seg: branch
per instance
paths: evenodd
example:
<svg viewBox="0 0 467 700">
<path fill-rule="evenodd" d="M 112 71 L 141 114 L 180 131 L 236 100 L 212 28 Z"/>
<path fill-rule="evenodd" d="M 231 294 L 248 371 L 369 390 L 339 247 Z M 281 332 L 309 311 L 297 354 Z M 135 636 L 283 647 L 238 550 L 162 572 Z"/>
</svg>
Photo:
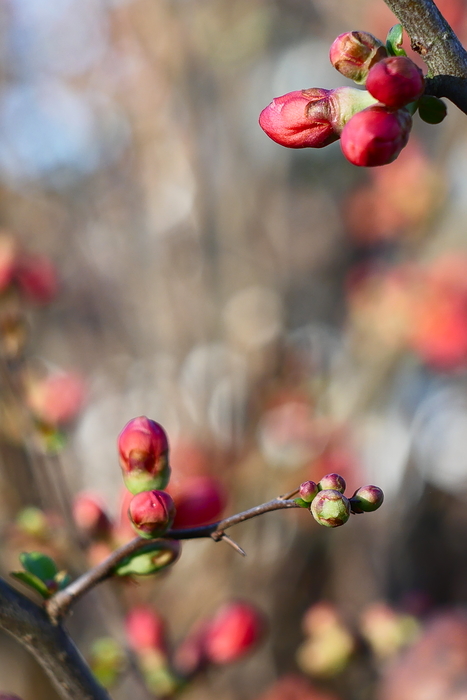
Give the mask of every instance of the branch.
<svg viewBox="0 0 467 700">
<path fill-rule="evenodd" d="M 112 576 L 117 565 L 126 558 L 136 553 L 142 548 L 147 545 L 150 540 L 137 537 L 116 550 L 102 562 L 81 576 L 64 589 L 58 592 L 45 603 L 46 610 L 50 619 L 54 623 L 64 616 L 71 605 L 85 593 L 99 583 Z M 215 541 L 222 540 L 224 531 L 232 526 L 271 511 L 298 507 L 294 500 L 279 497 L 270 501 L 211 524 L 200 527 L 166 531 L 163 539 L 175 539 L 180 540 L 210 537 Z"/>
<path fill-rule="evenodd" d="M 12 636 L 32 653 L 49 677 L 53 684 L 64 700 L 110 700 L 110 696 L 97 682 L 81 655 L 62 626 L 52 624 L 44 610 L 12 587 L 4 580 L 0 578 L 0 627 Z"/>
<path fill-rule="evenodd" d="M 463 112 L 467 113 L 467 53 L 454 32 L 432 0 L 384 0 L 389 7 L 399 19 L 411 40 L 412 49 L 420 54 L 429 69 L 426 93 L 441 97 L 446 97 L 459 107 Z"/>
</svg>

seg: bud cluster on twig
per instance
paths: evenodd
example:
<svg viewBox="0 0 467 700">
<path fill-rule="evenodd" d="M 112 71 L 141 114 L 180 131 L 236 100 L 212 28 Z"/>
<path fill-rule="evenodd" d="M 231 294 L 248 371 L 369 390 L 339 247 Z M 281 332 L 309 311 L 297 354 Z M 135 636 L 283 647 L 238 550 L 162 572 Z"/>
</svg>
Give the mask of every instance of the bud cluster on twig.
<svg viewBox="0 0 467 700">
<path fill-rule="evenodd" d="M 259 123 L 268 136 L 281 145 L 291 148 L 322 148 L 340 139 L 343 155 L 353 164 L 359 166 L 379 166 L 393 162 L 407 144 L 412 126 L 412 116 L 418 110 L 421 118 L 428 123 L 437 124 L 446 116 L 446 105 L 435 96 L 424 95 L 425 81 L 421 69 L 406 55 L 402 45 L 402 26 L 397 25 L 390 30 L 385 45 L 370 33 L 359 31 L 347 32 L 337 37 L 330 49 L 330 61 L 340 73 L 366 89 L 339 87 L 333 90 L 314 88 L 291 92 L 275 99 L 261 112 Z"/>
</svg>

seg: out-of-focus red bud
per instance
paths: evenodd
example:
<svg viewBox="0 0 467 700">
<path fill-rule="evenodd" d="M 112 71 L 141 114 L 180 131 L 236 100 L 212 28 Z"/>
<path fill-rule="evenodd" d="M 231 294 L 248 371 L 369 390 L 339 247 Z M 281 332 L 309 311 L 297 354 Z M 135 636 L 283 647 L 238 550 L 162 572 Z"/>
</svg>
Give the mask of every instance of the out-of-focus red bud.
<svg viewBox="0 0 467 700">
<path fill-rule="evenodd" d="M 48 376 L 41 381 L 31 382 L 28 389 L 27 402 L 29 407 L 38 419 L 47 424 L 56 426 L 66 424 L 75 418 L 83 406 L 86 395 L 86 390 L 83 378 L 76 374 L 69 372 L 64 372 Z"/>
<path fill-rule="evenodd" d="M 345 157 L 354 165 L 370 167 L 388 164 L 395 160 L 408 141 L 412 123 L 412 119 L 409 113 L 404 109 L 393 112 L 383 106 L 375 105 L 367 108 L 353 116 L 344 127 L 341 136 L 341 146 Z"/>
<path fill-rule="evenodd" d="M 17 255 L 17 246 L 12 236 L 11 236 L 6 232 L 0 230 L 0 292 L 3 292 L 10 284 L 14 275 Z"/>
<path fill-rule="evenodd" d="M 1 693 L 0 691 L 0 700 L 22 700 L 19 696 L 7 693 Z"/>
<path fill-rule="evenodd" d="M 105 506 L 101 498 L 95 494 L 83 492 L 76 496 L 73 503 L 73 514 L 74 520 L 78 528 L 92 538 L 105 538 L 110 535 L 111 529 L 111 523 L 106 511 Z"/>
<path fill-rule="evenodd" d="M 55 267 L 47 257 L 38 255 L 27 255 L 23 254 L 17 262 L 14 274 L 15 279 L 21 292 L 30 300 L 42 304 L 46 304 L 52 301 L 57 296 L 59 285 L 57 274 Z"/>
<path fill-rule="evenodd" d="M 205 665 L 204 647 L 204 643 L 209 623 L 205 619 L 196 625 L 182 641 L 175 651 L 173 659 L 174 667 L 181 676 L 188 677 L 193 675 Z"/>
<path fill-rule="evenodd" d="M 165 626 L 164 622 L 158 613 L 152 607 L 140 605 L 134 608 L 128 613 L 125 623 L 126 634 L 130 647 L 137 652 L 142 652 L 153 649 L 160 651 L 165 651 Z"/>
<path fill-rule="evenodd" d="M 359 31 L 352 31 L 339 35 L 332 44 L 330 50 L 330 59 L 333 66 L 343 75 L 351 79 L 360 84 L 364 84 L 369 71 L 373 65 L 387 56 L 387 51 L 384 45 L 375 37 L 370 33 Z"/>
<path fill-rule="evenodd" d="M 313 88 L 308 90 L 294 91 L 274 99 L 260 114 L 259 122 L 261 127 L 270 138 L 281 145 L 291 148 L 302 148 L 306 147 L 319 148 L 326 146 L 338 139 L 338 135 L 335 131 L 331 121 L 329 97 L 331 90 L 319 88 Z"/>
<path fill-rule="evenodd" d="M 204 651 L 206 659 L 211 663 L 220 664 L 226 664 L 237 660 L 249 652 L 260 641 L 265 629 L 265 622 L 264 617 L 260 611 L 252 605 L 244 602 L 232 602 L 222 607 L 211 621 L 208 626 L 204 642 Z"/>
<path fill-rule="evenodd" d="M 130 519 L 139 535 L 147 539 L 158 537 L 164 534 L 172 525 L 175 515 L 175 505 L 170 495 L 163 491 L 157 490 L 139 492 L 131 500 L 128 513 Z"/>
<path fill-rule="evenodd" d="M 392 109 L 398 109 L 418 99 L 424 93 L 424 79 L 421 71 L 412 60 L 404 56 L 391 56 L 380 61 L 371 68 L 366 81 L 366 88 L 378 101 Z"/>
<path fill-rule="evenodd" d="M 213 477 L 207 476 L 183 477 L 170 491 L 173 496 L 176 509 L 176 513 L 173 526 L 177 528 L 195 527 L 215 521 L 221 515 L 227 500 L 225 491 L 221 483 Z"/>
<path fill-rule="evenodd" d="M 120 463 L 126 488 L 134 494 L 151 489 L 164 489 L 168 482 L 170 477 L 170 470 L 168 454 L 169 447 L 167 436 L 161 425 L 144 416 L 130 420 L 125 426 L 118 437 L 118 447 Z"/>
</svg>

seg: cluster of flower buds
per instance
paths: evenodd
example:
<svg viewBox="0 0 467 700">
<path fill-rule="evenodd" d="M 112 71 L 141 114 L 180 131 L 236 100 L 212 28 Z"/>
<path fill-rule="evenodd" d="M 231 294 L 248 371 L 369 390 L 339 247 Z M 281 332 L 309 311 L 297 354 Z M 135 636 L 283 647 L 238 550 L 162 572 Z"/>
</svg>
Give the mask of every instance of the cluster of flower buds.
<svg viewBox="0 0 467 700">
<path fill-rule="evenodd" d="M 335 472 L 324 476 L 318 483 L 311 481 L 304 481 L 299 488 L 299 497 L 295 502 L 302 507 L 308 508 L 316 521 L 326 527 L 336 527 L 346 524 L 351 514 L 370 512 L 378 509 L 383 502 L 384 496 L 382 490 L 378 487 L 370 485 L 361 487 L 355 491 L 354 495 L 350 499 L 345 496 L 346 483 L 343 477 Z"/>
<path fill-rule="evenodd" d="M 385 45 L 371 34 L 360 31 L 348 32 L 337 37 L 330 49 L 331 64 L 343 75 L 360 85 L 364 85 L 365 89 L 342 87 L 331 90 L 315 88 L 292 92 L 274 99 L 261 113 L 259 123 L 268 136 L 281 145 L 292 148 L 321 148 L 339 139 L 344 156 L 353 164 L 359 166 L 379 166 L 393 162 L 407 143 L 412 126 L 412 116 L 418 108 L 421 119 L 429 123 L 439 123 L 447 113 L 444 103 L 436 97 L 424 95 L 425 83 L 422 72 L 406 54 L 402 46 L 402 26 L 397 24 L 390 31 Z"/>
<path fill-rule="evenodd" d="M 144 416 L 129 421 L 118 436 L 119 457 L 125 485 L 133 495 L 129 505 L 128 516 L 134 528 L 139 535 L 148 539 L 161 537 L 172 526 L 175 516 L 175 505 L 171 496 L 163 490 L 168 484 L 171 472 L 168 455 L 169 449 L 167 436 L 161 425 Z"/>
</svg>

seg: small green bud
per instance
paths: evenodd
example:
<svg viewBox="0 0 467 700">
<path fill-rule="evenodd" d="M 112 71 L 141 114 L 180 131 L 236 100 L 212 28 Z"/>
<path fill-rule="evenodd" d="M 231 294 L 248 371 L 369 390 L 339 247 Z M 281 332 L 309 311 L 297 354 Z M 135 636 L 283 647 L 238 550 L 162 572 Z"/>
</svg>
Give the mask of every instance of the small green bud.
<svg viewBox="0 0 467 700">
<path fill-rule="evenodd" d="M 326 475 L 319 481 L 318 486 L 319 491 L 328 490 L 335 490 L 344 493 L 346 488 L 346 483 L 343 477 L 336 473 L 333 473 Z"/>
<path fill-rule="evenodd" d="M 359 488 L 350 500 L 350 504 L 352 513 L 372 512 L 378 509 L 383 502 L 384 498 L 383 492 L 378 486 L 368 485 Z"/>
<path fill-rule="evenodd" d="M 319 492 L 312 502 L 310 508 L 311 513 L 318 523 L 326 527 L 337 527 L 346 523 L 350 515 L 350 505 L 349 501 L 343 494 L 336 490 L 330 489 L 326 489 Z"/>
</svg>

